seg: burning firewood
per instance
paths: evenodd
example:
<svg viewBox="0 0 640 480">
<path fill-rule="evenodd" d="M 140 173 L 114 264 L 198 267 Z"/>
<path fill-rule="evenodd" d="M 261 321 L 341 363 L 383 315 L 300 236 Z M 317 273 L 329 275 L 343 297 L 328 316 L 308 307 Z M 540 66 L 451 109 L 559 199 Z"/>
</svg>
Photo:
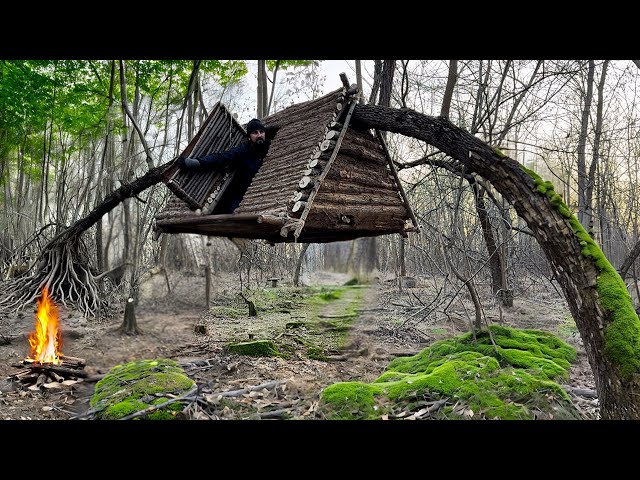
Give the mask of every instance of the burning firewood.
<svg viewBox="0 0 640 480">
<path fill-rule="evenodd" d="M 44 288 L 42 292 L 42 297 L 38 301 L 38 307 L 36 313 L 35 331 L 29 335 L 29 343 L 31 348 L 30 355 L 13 367 L 24 368 L 19 372 L 10 376 L 10 380 L 18 381 L 32 390 L 38 390 L 42 388 L 56 388 L 46 386 L 53 383 L 62 384 L 68 387 L 89 376 L 84 370 L 86 363 L 85 359 L 63 355 L 61 351 L 62 342 L 57 307 L 48 294 L 48 290 Z"/>
</svg>

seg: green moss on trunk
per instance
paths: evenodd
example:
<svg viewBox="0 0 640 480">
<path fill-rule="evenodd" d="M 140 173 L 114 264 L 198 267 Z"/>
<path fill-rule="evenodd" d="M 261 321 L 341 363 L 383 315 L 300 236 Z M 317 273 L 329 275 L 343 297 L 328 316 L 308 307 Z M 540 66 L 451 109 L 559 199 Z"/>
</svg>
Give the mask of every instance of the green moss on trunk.
<svg viewBox="0 0 640 480">
<path fill-rule="evenodd" d="M 631 379 L 634 374 L 640 373 L 640 321 L 636 312 L 626 286 L 619 274 L 607 259 L 602 251 L 562 200 L 561 196 L 555 192 L 552 183 L 543 181 L 539 175 L 529 169 L 522 167 L 534 180 L 538 191 L 546 195 L 561 215 L 568 219 L 573 231 L 580 241 L 582 255 L 592 259 L 599 273 L 597 280 L 597 290 L 599 295 L 600 303 L 611 319 L 611 323 L 607 326 L 604 333 L 605 345 L 605 353 L 619 366 L 621 375 L 627 379 Z"/>
</svg>

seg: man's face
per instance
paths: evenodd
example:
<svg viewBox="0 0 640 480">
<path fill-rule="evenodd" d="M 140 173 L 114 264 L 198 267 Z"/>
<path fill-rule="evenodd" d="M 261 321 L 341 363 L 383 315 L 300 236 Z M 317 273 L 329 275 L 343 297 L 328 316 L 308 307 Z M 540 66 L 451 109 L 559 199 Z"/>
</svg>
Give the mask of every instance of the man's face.
<svg viewBox="0 0 640 480">
<path fill-rule="evenodd" d="M 249 137 L 250 137 L 251 142 L 258 144 L 260 144 L 264 143 L 265 139 L 265 130 L 261 129 L 257 129 L 250 133 Z"/>
</svg>

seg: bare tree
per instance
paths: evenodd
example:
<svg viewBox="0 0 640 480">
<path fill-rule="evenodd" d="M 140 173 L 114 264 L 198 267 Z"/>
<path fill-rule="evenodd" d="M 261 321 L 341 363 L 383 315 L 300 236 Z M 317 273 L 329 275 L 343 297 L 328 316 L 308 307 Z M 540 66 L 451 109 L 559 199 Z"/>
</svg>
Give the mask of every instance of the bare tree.
<svg viewBox="0 0 640 480">
<path fill-rule="evenodd" d="M 258 60 L 257 92 L 257 117 L 262 118 L 267 115 L 268 109 L 268 96 L 266 68 L 266 60 Z"/>
<path fill-rule="evenodd" d="M 379 267 L 376 237 L 365 237 L 353 241 L 352 252 L 348 261 L 349 269 L 366 278 L 371 272 Z M 376 70 L 380 74 L 377 82 L 374 78 L 374 84 L 379 85 L 379 95 L 378 104 L 386 106 L 390 106 L 392 93 L 393 82 L 396 65 L 396 60 L 384 60 L 381 65 L 381 68 Z"/>
<path fill-rule="evenodd" d="M 112 192 L 88 215 L 78 220 L 71 226 L 54 237 L 43 249 L 36 260 L 34 267 L 34 276 L 22 277 L 7 282 L 3 285 L 5 294 L 0 299 L 0 309 L 19 309 L 33 302 L 40 293 L 42 287 L 47 286 L 52 296 L 66 305 L 73 306 L 87 315 L 94 315 L 103 301 L 98 295 L 97 283 L 100 279 L 99 274 L 91 269 L 86 250 L 83 246 L 81 237 L 83 233 L 124 200 L 136 196 L 143 191 L 161 181 L 163 173 L 172 166 L 173 160 L 149 171 L 144 175 Z"/>
<path fill-rule="evenodd" d="M 577 187 L 578 193 L 578 218 L 581 224 L 588 225 L 584 222 L 590 218 L 587 194 L 588 186 L 591 180 L 587 174 L 586 163 L 586 153 L 585 153 L 588 129 L 591 105 L 592 101 L 595 64 L 594 60 L 589 60 L 588 67 L 586 92 L 584 96 L 584 102 L 577 151 L 577 163 L 578 183 Z"/>
<path fill-rule="evenodd" d="M 445 89 L 441 108 L 440 115 L 448 119 L 454 90 L 458 74 L 458 60 L 451 60 L 449 63 L 449 67 L 447 83 Z"/>
<path fill-rule="evenodd" d="M 596 181 L 596 172 L 599 168 L 601 140 L 602 135 L 603 119 L 604 88 L 609 60 L 603 61 L 601 74 L 597 89 L 598 91 L 598 102 L 596 108 L 596 122 L 594 128 L 594 133 L 592 159 L 588 176 L 589 180 L 586 191 L 586 207 L 585 220 L 588 219 L 587 225 L 589 234 L 594 237 L 593 226 L 594 224 L 592 212 L 593 194 Z M 605 213 L 603 208 L 598 208 L 601 218 Z M 599 199 L 604 199 L 600 195 Z M 604 186 L 605 181 L 602 182 Z"/>
</svg>

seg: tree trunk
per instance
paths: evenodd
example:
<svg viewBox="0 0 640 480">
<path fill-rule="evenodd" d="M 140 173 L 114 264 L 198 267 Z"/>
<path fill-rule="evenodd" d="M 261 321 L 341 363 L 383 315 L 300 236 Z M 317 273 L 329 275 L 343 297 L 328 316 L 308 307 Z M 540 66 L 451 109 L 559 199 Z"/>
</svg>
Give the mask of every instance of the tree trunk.
<svg viewBox="0 0 640 480">
<path fill-rule="evenodd" d="M 640 240 L 638 240 L 633 247 L 630 252 L 627 256 L 618 270 L 622 278 L 625 279 L 627 276 L 629 270 L 634 263 L 637 258 L 640 254 Z"/>
<path fill-rule="evenodd" d="M 502 283 L 502 263 L 495 238 L 494 231 L 489 220 L 484 190 L 479 187 L 475 181 L 472 184 L 475 197 L 475 205 L 483 234 L 489 257 L 489 265 L 491 273 L 492 283 L 492 291 L 495 296 L 505 289 Z M 502 295 L 502 300 L 504 305 L 504 295 Z M 473 177 L 469 178 L 473 181 Z"/>
<path fill-rule="evenodd" d="M 375 236 L 354 240 L 357 244 L 357 248 L 359 255 L 358 267 L 354 269 L 361 278 L 368 279 L 372 271 L 379 267 L 379 263 L 377 249 L 377 241 Z M 380 70 L 375 73 L 379 75 L 380 94 L 378 104 L 384 106 L 389 107 L 391 102 L 392 88 L 396 64 L 396 60 L 384 60 Z"/>
<path fill-rule="evenodd" d="M 467 278 L 461 274 L 454 264 L 448 251 L 451 246 L 444 243 L 441 238 L 441 245 L 442 253 L 446 263 L 457 279 L 463 283 L 467 289 L 474 305 L 475 316 L 473 322 L 470 322 L 470 326 L 475 339 L 477 331 L 482 330 L 482 308 L 475 284 L 472 277 Z"/>
<path fill-rule="evenodd" d="M 280 60 L 277 60 L 273 71 L 272 81 L 271 92 L 269 96 L 268 104 L 267 104 L 264 116 L 268 116 L 270 113 L 276 86 L 276 82 L 277 74 L 279 68 Z"/>
<path fill-rule="evenodd" d="M 588 228 L 588 232 L 592 237 L 594 236 L 593 227 L 594 223 L 593 218 L 593 210 L 592 206 L 596 175 L 596 169 L 599 163 L 599 157 L 600 141 L 602 132 L 603 114 L 603 105 L 604 89 L 607 69 L 609 60 L 603 62 L 601 76 L 598 85 L 598 101 L 596 109 L 596 119 L 593 146 L 593 156 L 588 175 L 588 183 L 586 189 L 586 213 L 585 220 L 589 222 L 583 225 Z"/>
<path fill-rule="evenodd" d="M 377 98 L 380 86 L 380 81 L 382 69 L 382 60 L 374 60 L 374 76 L 369 101 L 368 103 L 373 104 L 375 103 L 375 99 Z"/>
<path fill-rule="evenodd" d="M 266 115 L 268 98 L 267 97 L 267 87 L 266 64 L 266 60 L 258 60 L 257 85 L 257 117 L 262 118 Z"/>
<path fill-rule="evenodd" d="M 310 243 L 304 243 L 301 250 L 296 263 L 295 271 L 293 279 L 294 286 L 299 287 L 300 274 L 304 257 L 306 252 L 310 245 Z"/>
<path fill-rule="evenodd" d="M 430 117 L 408 109 L 399 110 L 380 106 L 357 105 L 353 115 L 354 127 L 374 128 L 398 133 L 424 141 L 439 149 L 458 163 L 464 164 L 465 173 L 474 172 L 488 180 L 504 198 L 512 204 L 520 217 L 524 219 L 542 248 L 562 288 L 574 319 L 579 330 L 595 377 L 603 419 L 640 419 L 640 397 L 638 377 L 640 370 L 640 323 L 624 283 L 596 245 L 555 193 L 518 163 L 445 119 Z"/>
<path fill-rule="evenodd" d="M 457 70 L 458 60 L 451 60 L 449 64 L 449 69 L 447 83 L 446 85 L 441 108 L 440 116 L 444 117 L 449 118 L 451 102 L 455 85 L 457 78 Z"/>
<path fill-rule="evenodd" d="M 140 329 L 138 328 L 136 319 L 135 310 L 135 300 L 132 291 L 131 294 L 127 300 L 125 308 L 124 316 L 122 325 L 120 326 L 119 331 L 125 334 L 130 335 L 137 335 L 141 333 Z"/>
<path fill-rule="evenodd" d="M 390 106 L 394 74 L 395 72 L 396 60 L 384 60 L 382 68 L 380 82 L 380 93 L 379 100 L 378 104 L 384 106 Z"/>
<path fill-rule="evenodd" d="M 359 102 L 359 103 L 363 104 L 365 103 L 363 87 L 361 67 L 361 60 L 355 60 L 356 76 L 356 85 L 360 93 Z"/>
<path fill-rule="evenodd" d="M 135 251 L 135 243 L 138 237 L 132 232 L 135 230 L 130 208 L 131 207 L 129 198 L 123 201 L 123 263 L 128 264 L 128 270 L 125 285 L 129 292 L 127 300 L 123 322 L 121 329 L 122 332 L 130 335 L 137 335 L 139 331 L 137 324 L 135 313 L 136 297 L 135 291 L 136 285 L 136 276 L 138 264 L 138 257 Z M 133 113 L 129 106 L 127 96 L 125 75 L 123 62 L 121 60 L 120 65 L 120 75 L 121 103 L 123 111 L 126 112 L 129 119 L 143 139 L 143 136 L 135 118 L 136 110 L 134 105 Z M 122 176 L 127 182 L 129 179 L 129 172 L 134 171 L 133 163 L 135 160 L 135 136 L 126 135 L 128 140 L 124 147 L 128 161 L 125 162 Z M 148 150 L 148 146 L 144 142 L 145 150 Z"/>
<path fill-rule="evenodd" d="M 399 234 L 398 239 L 398 252 L 399 274 L 401 277 L 405 277 L 407 275 L 406 270 L 406 260 L 405 256 L 406 238 Z"/>
<path fill-rule="evenodd" d="M 587 90 L 584 98 L 585 102 L 582 113 L 581 128 L 578 141 L 577 152 L 577 159 L 578 181 L 577 187 L 578 201 L 578 219 L 582 225 L 588 225 L 584 221 L 588 221 L 590 205 L 587 202 L 587 188 L 590 181 L 587 174 L 586 167 L 586 155 L 585 153 L 588 127 L 592 97 L 595 62 L 591 59 L 589 63 L 587 79 Z"/>
</svg>

